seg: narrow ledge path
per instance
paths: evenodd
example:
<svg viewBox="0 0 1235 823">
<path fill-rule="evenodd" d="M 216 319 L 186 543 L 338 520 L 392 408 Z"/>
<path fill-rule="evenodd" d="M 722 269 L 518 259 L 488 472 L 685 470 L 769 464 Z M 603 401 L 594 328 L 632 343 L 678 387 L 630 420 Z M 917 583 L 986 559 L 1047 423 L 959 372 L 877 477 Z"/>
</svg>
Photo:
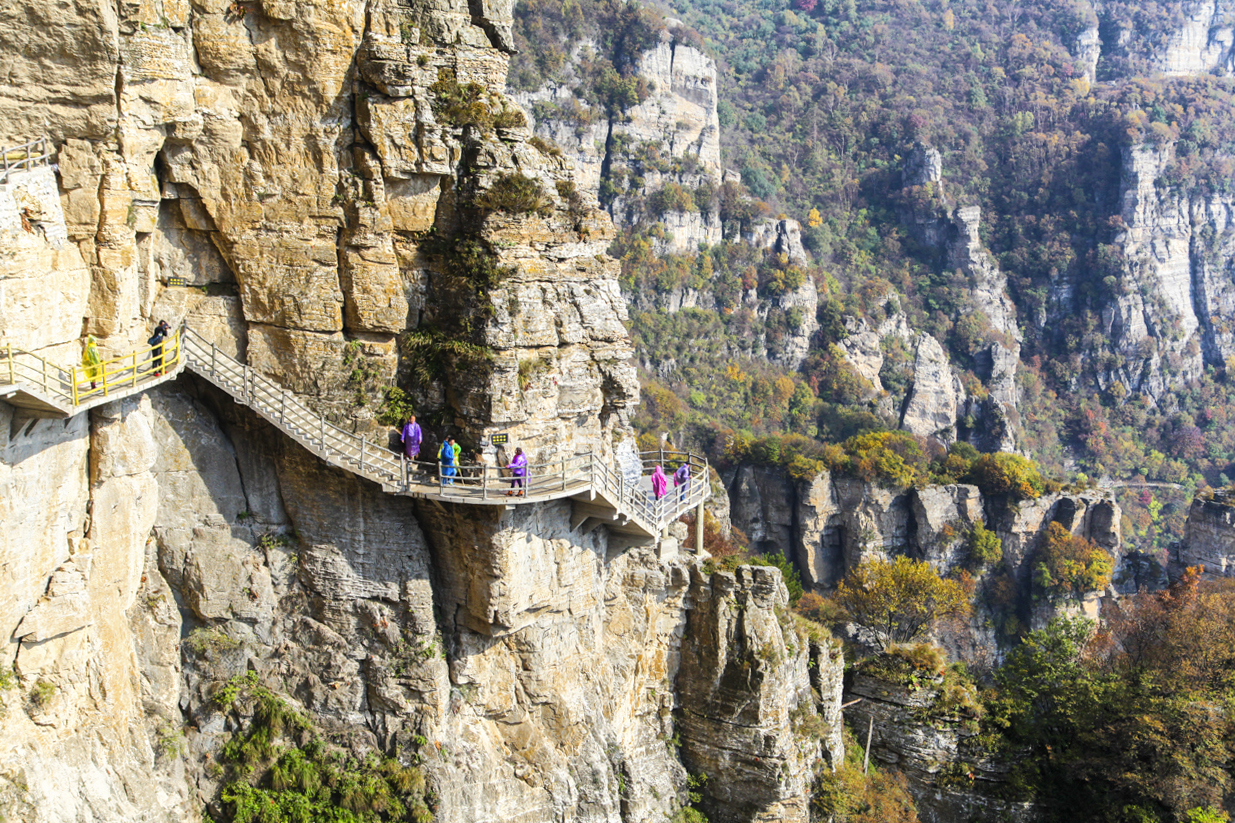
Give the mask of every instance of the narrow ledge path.
<svg viewBox="0 0 1235 823">
<path fill-rule="evenodd" d="M 160 352 L 151 346 L 105 361 L 89 371 L 84 366 L 60 367 L 35 354 L 9 347 L 0 352 L 0 399 L 18 409 L 21 416 L 32 418 L 68 418 L 178 378 L 187 368 L 252 410 L 322 460 L 378 484 L 388 493 L 465 505 L 511 506 L 563 499 L 572 500 L 572 527 L 587 532 L 603 524 L 629 546 L 654 542 L 668 526 L 692 509 L 696 510 L 696 550 L 700 549 L 703 502 L 711 495 L 707 460 L 690 452 L 662 451 L 642 453 L 640 477 L 630 477 L 591 451 L 544 463 L 528 465 L 520 486 L 502 469 L 489 466 L 458 466 L 456 476 L 445 476 L 439 463 L 410 460 L 329 422 L 298 397 L 186 327 L 167 338 Z M 644 470 L 667 462 L 690 465 L 691 480 L 684 489 L 672 489 L 658 500 L 653 496 Z"/>
</svg>

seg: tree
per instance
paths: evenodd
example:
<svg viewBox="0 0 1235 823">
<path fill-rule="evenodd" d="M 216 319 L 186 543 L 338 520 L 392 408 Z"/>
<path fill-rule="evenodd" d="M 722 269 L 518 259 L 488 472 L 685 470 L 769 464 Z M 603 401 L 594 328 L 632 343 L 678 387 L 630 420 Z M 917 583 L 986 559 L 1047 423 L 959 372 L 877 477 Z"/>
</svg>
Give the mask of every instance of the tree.
<svg viewBox="0 0 1235 823">
<path fill-rule="evenodd" d="M 1008 494 L 1018 499 L 1035 499 L 1045 492 L 1045 482 L 1036 464 L 1031 460 L 1019 455 L 1002 452 L 982 455 L 975 460 L 966 478 L 979 487 L 983 493 L 989 495 Z"/>
<path fill-rule="evenodd" d="M 894 643 L 908 642 L 924 637 L 938 620 L 947 617 L 968 615 L 970 608 L 967 591 L 960 581 L 942 578 L 928 563 L 900 556 L 891 561 L 877 559 L 864 562 L 850 573 L 838 586 L 834 599 L 852 621 L 871 631 L 884 649 Z"/>
<path fill-rule="evenodd" d="M 1100 589 L 1109 584 L 1114 565 L 1109 554 L 1091 540 L 1072 534 L 1059 523 L 1053 521 L 1048 527 L 1044 542 L 1039 552 L 1039 559 L 1034 571 L 1034 581 L 1053 595 L 1073 594 L 1079 596 L 1086 592 Z"/>
</svg>

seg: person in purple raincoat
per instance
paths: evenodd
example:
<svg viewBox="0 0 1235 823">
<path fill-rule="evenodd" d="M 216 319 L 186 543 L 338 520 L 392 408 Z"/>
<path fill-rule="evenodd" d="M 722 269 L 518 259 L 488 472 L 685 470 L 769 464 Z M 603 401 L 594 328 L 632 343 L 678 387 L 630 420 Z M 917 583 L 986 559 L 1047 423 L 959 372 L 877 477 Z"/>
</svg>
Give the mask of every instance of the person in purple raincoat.
<svg viewBox="0 0 1235 823">
<path fill-rule="evenodd" d="M 524 479 L 526 475 L 528 462 L 526 456 L 521 448 L 516 448 L 514 456 L 506 467 L 511 470 L 511 490 L 507 492 L 507 496 L 515 495 L 517 496 L 525 494 Z M 518 492 L 514 491 L 518 487 Z"/>
<path fill-rule="evenodd" d="M 690 479 L 690 471 L 687 462 L 683 462 L 674 473 L 673 477 L 674 481 L 674 485 L 679 491 L 679 500 L 684 502 L 687 496 Z"/>
<path fill-rule="evenodd" d="M 416 421 L 415 415 L 410 415 L 406 424 L 402 429 L 401 438 L 407 458 L 414 461 L 418 456 L 423 438 L 421 428 Z"/>
<path fill-rule="evenodd" d="M 652 473 L 651 480 L 652 488 L 655 499 L 659 500 L 666 494 L 668 486 L 668 480 L 662 467 L 657 465 Z"/>
</svg>

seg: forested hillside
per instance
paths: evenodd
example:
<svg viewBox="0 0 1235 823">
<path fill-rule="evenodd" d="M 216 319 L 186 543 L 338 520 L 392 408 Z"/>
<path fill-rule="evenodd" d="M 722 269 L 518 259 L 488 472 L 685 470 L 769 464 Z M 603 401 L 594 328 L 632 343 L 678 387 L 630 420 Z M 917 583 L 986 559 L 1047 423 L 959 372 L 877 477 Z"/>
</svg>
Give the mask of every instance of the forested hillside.
<svg viewBox="0 0 1235 823">
<path fill-rule="evenodd" d="M 1235 88 L 1222 65 L 1186 76 L 1176 34 L 1200 6 L 1177 3 L 1107 3 L 1099 14 L 1086 2 L 869 2 L 839 0 L 678 0 L 657 6 L 588 0 L 558 4 L 519 3 L 516 33 L 523 37 L 512 82 L 531 88 L 568 70 L 583 53 L 579 100 L 601 99 L 616 115 L 645 96 L 634 68 L 667 22 L 674 41 L 703 49 L 719 63 L 719 119 L 726 183 L 693 190 L 668 185 L 646 194 L 653 207 L 618 240 L 626 287 L 635 299 L 634 332 L 644 357 L 647 430 L 690 432 L 686 437 L 719 444 L 742 429 L 753 435 L 798 433 L 829 442 L 895 425 L 914 381 L 914 334 L 925 332 L 941 342 L 964 390 L 954 434 L 983 448 L 982 430 L 1008 423 L 1016 443 L 1057 476 L 1218 486 L 1231 482 L 1233 360 L 1229 298 L 1199 281 L 1214 275 L 1227 283 L 1231 226 L 1224 215 L 1235 162 Z M 1015 326 L 998 323 L 974 295 L 984 285 L 955 261 L 956 208 L 979 206 L 978 234 L 1015 305 Z M 682 256 L 657 254 L 666 202 L 672 209 L 719 212 L 726 241 Z M 777 214 L 800 222 L 810 263 L 765 254 L 740 241 L 744 225 Z M 817 285 L 819 327 L 801 364 L 778 362 L 776 344 L 802 327 L 802 309 L 778 310 L 776 299 L 809 278 Z M 1182 523 L 1182 510 L 1151 499 L 1160 492 L 1127 494 L 1129 535 L 1163 546 Z M 882 338 L 877 383 L 862 375 L 844 341 L 862 322 Z M 999 347 L 1016 354 L 1015 374 L 995 375 L 990 362 Z M 931 149 L 940 152 L 937 181 L 911 167 Z M 911 332 L 887 333 L 898 314 Z M 671 309 L 691 294 L 695 308 Z M 988 402 L 991 391 L 1015 403 Z M 1174 259 L 1160 249 L 1181 243 Z"/>
</svg>

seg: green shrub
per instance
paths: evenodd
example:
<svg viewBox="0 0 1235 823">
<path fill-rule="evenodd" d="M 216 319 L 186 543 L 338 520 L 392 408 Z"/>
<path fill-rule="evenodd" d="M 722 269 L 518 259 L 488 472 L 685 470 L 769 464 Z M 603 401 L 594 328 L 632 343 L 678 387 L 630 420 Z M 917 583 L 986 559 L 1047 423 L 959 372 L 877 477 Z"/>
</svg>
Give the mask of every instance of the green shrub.
<svg viewBox="0 0 1235 823">
<path fill-rule="evenodd" d="M 476 198 L 476 206 L 486 213 L 501 212 L 512 214 L 535 214 L 546 216 L 552 212 L 552 203 L 539 182 L 520 173 L 501 175 L 488 189 Z"/>
<path fill-rule="evenodd" d="M 979 568 L 997 562 L 1002 559 L 1003 548 L 1002 543 L 996 532 L 986 528 L 983 520 L 979 519 L 974 522 L 970 533 L 969 544 L 969 554 L 971 562 Z"/>
<path fill-rule="evenodd" d="M 1110 582 L 1113 566 L 1112 558 L 1107 552 L 1092 541 L 1072 534 L 1059 523 L 1052 521 L 1049 525 L 1034 568 L 1034 583 L 1052 595 L 1072 594 L 1078 596 L 1086 592 L 1100 590 Z"/>
<path fill-rule="evenodd" d="M 410 397 L 401 389 L 397 387 L 389 387 L 386 392 L 378 413 L 377 420 L 381 425 L 390 426 L 402 426 L 411 415 L 415 414 L 415 409 Z"/>
<path fill-rule="evenodd" d="M 226 711 L 238 710 L 231 722 L 243 729 L 226 742 L 217 760 L 223 767 L 223 786 L 220 797 L 224 805 L 223 823 L 373 823 L 410 820 L 427 823 L 434 818 L 428 804 L 424 777 L 418 768 L 372 753 L 360 758 L 328 742 L 307 717 L 265 686 L 251 673 L 231 680 L 215 699 Z"/>
<path fill-rule="evenodd" d="M 924 478 L 928 463 L 926 454 L 920 442 L 912 435 L 902 432 L 875 432 L 855 436 L 844 442 L 843 447 L 849 458 L 849 469 L 857 477 L 868 482 L 877 481 L 895 487 L 905 487 L 913 485 Z"/>
<path fill-rule="evenodd" d="M 29 697 L 33 705 L 40 709 L 46 708 L 50 703 L 57 691 L 57 687 L 52 683 L 44 679 L 40 678 L 31 687 L 29 693 Z"/>
</svg>

